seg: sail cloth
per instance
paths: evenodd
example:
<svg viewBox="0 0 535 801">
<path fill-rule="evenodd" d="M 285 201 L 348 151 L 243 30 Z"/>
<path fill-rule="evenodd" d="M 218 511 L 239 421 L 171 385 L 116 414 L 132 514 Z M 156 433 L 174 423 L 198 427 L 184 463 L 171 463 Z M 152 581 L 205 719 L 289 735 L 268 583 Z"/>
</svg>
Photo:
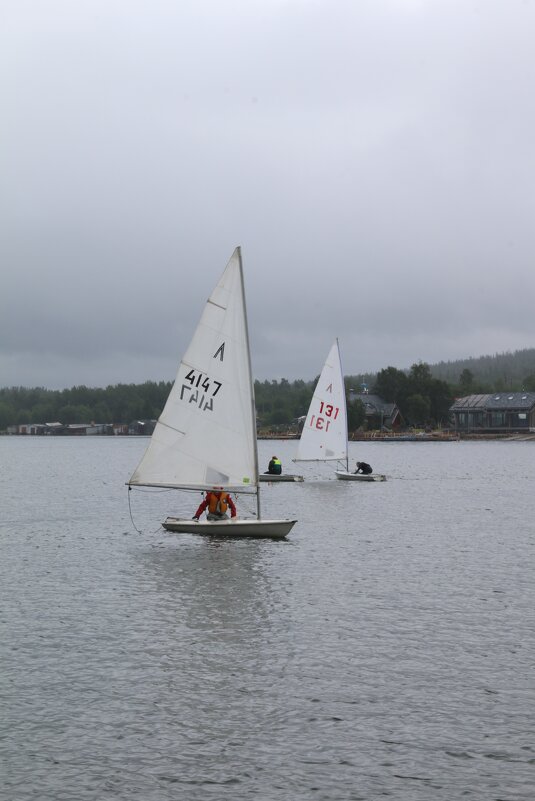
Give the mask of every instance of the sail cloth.
<svg viewBox="0 0 535 801">
<path fill-rule="evenodd" d="M 298 445 L 296 461 L 308 461 L 347 460 L 347 416 L 345 390 L 338 340 L 336 340 L 330 351 L 315 389 Z"/>
<path fill-rule="evenodd" d="M 180 364 L 176 379 L 143 458 L 129 481 L 129 485 L 136 485 L 202 489 L 221 487 L 226 490 L 240 490 L 257 487 L 256 427 L 240 247 L 236 248 L 219 282 L 209 298 L 192 340 Z"/>
</svg>

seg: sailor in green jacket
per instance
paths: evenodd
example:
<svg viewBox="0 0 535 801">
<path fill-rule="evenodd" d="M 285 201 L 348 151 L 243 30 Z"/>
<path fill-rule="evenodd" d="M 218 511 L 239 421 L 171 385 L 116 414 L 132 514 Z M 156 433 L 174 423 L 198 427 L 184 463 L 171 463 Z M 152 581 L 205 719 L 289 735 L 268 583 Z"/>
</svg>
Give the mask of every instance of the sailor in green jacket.
<svg viewBox="0 0 535 801">
<path fill-rule="evenodd" d="M 269 463 L 268 468 L 267 474 L 278 475 L 282 474 L 282 465 L 280 460 L 276 456 L 272 456 L 272 457 Z"/>
</svg>

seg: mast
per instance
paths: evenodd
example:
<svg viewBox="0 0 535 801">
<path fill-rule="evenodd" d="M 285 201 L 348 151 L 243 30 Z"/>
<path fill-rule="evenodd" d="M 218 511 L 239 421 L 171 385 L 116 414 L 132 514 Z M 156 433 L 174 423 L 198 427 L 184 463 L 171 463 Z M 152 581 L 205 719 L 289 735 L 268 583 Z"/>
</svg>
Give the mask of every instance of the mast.
<svg viewBox="0 0 535 801">
<path fill-rule="evenodd" d="M 349 472 L 348 440 L 347 408 L 347 404 L 345 384 L 344 376 L 340 351 L 338 338 L 336 338 L 336 342 L 337 348 L 340 367 L 340 372 L 342 383 L 343 400 L 344 408 L 345 425 L 346 455 L 346 472 Z"/>
<path fill-rule="evenodd" d="M 245 322 L 245 336 L 249 371 L 250 391 L 250 397 L 252 408 L 251 420 L 252 422 L 252 432 L 254 447 L 254 462 L 257 509 L 257 520 L 261 519 L 259 477 L 258 453 L 256 423 L 256 410 L 250 348 L 248 325 L 246 301 L 244 283 L 243 269 L 241 252 L 241 248 L 239 245 L 236 249 L 238 254 L 240 281 Z"/>
</svg>

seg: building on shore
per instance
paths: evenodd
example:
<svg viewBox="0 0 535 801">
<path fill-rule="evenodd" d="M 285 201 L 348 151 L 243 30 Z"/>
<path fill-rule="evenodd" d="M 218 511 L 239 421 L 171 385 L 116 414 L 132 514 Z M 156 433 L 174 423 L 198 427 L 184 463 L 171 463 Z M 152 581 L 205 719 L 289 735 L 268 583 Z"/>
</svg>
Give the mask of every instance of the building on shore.
<svg viewBox="0 0 535 801">
<path fill-rule="evenodd" d="M 372 429 L 392 431 L 398 431 L 403 424 L 403 420 L 399 409 L 395 403 L 386 401 L 378 395 L 367 391 L 357 392 L 351 389 L 348 394 L 348 399 L 351 404 L 356 400 L 360 400 L 364 407 L 366 416 L 366 425 L 368 429 Z"/>
<path fill-rule="evenodd" d="M 491 394 L 471 395 L 457 399 L 449 410 L 453 416 L 455 430 L 460 433 L 502 434 L 515 433 L 526 433 L 535 431 L 535 392 L 499 392 Z"/>
</svg>

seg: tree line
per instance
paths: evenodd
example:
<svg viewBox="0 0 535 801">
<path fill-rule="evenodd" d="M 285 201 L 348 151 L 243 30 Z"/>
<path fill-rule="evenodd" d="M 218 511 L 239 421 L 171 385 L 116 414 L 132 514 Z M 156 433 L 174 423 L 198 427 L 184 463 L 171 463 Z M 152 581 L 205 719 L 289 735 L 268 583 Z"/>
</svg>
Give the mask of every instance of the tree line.
<svg viewBox="0 0 535 801">
<path fill-rule="evenodd" d="M 73 423 L 129 423 L 135 420 L 156 419 L 160 414 L 172 386 L 172 382 L 146 382 L 140 385 L 130 384 L 121 384 L 100 388 L 91 388 L 84 386 L 77 386 L 62 390 L 51 390 L 40 387 L 34 388 L 15 387 L 0 389 L 0 431 L 11 425 L 30 423 L 59 422 L 65 425 Z"/>
<path fill-rule="evenodd" d="M 472 393 L 488 393 L 508 391 L 535 391 L 535 348 L 528 348 L 510 352 L 506 352 L 446 362 L 442 361 L 431 366 L 431 371 L 433 376 L 455 385 L 464 374 L 461 384 Z"/>
<path fill-rule="evenodd" d="M 397 405 L 406 424 L 416 426 L 448 425 L 449 411 L 455 397 L 478 393 L 491 393 L 497 391 L 535 391 L 535 349 L 509 355 L 509 363 L 505 358 L 506 354 L 470 361 L 471 367 L 463 366 L 453 382 L 440 378 L 440 370 L 423 362 L 415 363 L 407 372 L 390 366 L 374 374 L 345 376 L 346 391 L 358 392 L 363 384 L 386 401 Z M 78 386 L 62 390 L 16 387 L 0 389 L 0 431 L 11 425 L 28 423 L 59 422 L 65 425 L 72 423 L 105 423 L 128 424 L 136 420 L 150 420 L 159 418 L 173 382 L 147 382 L 140 384 L 119 384 L 101 388 Z M 291 382 L 283 378 L 279 381 L 255 381 L 255 395 L 259 427 L 279 429 L 296 425 L 297 419 L 306 415 L 317 381 L 296 380 Z M 364 405 L 358 398 L 348 404 L 348 427 L 351 432 L 363 425 L 365 418 Z M 493 360 L 497 371 L 491 375 L 489 364 Z M 518 369 L 517 361 L 524 366 Z"/>
</svg>

